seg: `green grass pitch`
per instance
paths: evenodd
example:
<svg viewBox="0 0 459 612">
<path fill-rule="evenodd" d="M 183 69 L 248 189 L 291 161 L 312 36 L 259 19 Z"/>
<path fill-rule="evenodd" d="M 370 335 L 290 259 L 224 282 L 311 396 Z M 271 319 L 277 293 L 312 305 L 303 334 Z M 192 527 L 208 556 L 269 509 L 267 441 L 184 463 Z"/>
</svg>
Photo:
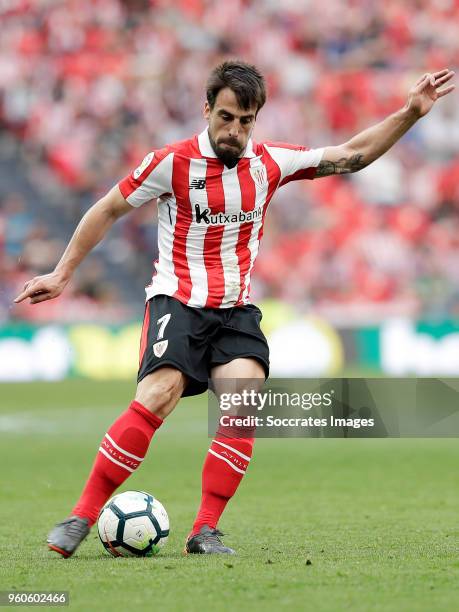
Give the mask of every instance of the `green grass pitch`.
<svg viewBox="0 0 459 612">
<path fill-rule="evenodd" d="M 199 501 L 201 466 L 208 446 L 205 396 L 182 401 L 154 440 L 142 468 L 119 490 L 140 489 L 153 493 L 165 504 L 171 520 L 171 536 L 160 556 L 146 559 L 113 559 L 105 553 L 94 530 L 73 558 L 67 561 L 48 551 L 44 543 L 49 528 L 67 515 L 79 493 L 104 431 L 132 398 L 133 384 L 69 381 L 61 384 L 0 385 L 0 507 L 0 590 L 69 590 L 72 610 L 127 610 L 131 609 L 194 610 L 299 610 L 458 610 L 459 600 L 459 452 L 457 440 L 257 440 L 253 461 L 239 492 L 229 505 L 219 527 L 228 534 L 224 541 L 238 550 L 237 557 L 182 556 L 181 551 Z"/>
</svg>

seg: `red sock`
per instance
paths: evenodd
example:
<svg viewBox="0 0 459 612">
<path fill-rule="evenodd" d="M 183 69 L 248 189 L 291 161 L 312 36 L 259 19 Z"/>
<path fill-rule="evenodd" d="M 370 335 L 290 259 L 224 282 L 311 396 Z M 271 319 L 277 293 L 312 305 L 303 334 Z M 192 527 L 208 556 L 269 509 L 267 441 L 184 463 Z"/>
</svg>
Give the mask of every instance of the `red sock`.
<svg viewBox="0 0 459 612">
<path fill-rule="evenodd" d="M 202 495 L 200 507 L 192 529 L 192 535 L 197 534 L 203 525 L 207 525 L 212 528 L 216 528 L 218 521 L 228 502 L 236 491 L 247 469 L 253 450 L 254 438 L 226 437 L 229 427 L 225 427 L 225 434 L 218 430 L 209 450 L 203 467 L 202 478 Z M 241 428 L 233 428 L 233 435 L 247 435 L 246 431 Z"/>
<path fill-rule="evenodd" d="M 114 492 L 141 464 L 146 454 L 152 437 L 163 421 L 137 401 L 133 401 L 128 408 L 112 425 L 103 438 L 89 477 L 81 496 L 71 513 L 89 520 L 90 526 L 95 523 L 101 508 Z"/>
</svg>

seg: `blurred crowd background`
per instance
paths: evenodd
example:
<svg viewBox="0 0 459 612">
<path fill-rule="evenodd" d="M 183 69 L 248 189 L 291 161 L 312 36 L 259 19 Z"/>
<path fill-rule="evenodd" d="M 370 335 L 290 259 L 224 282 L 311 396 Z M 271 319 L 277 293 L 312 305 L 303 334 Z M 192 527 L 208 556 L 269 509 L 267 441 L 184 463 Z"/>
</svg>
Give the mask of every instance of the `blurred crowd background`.
<svg viewBox="0 0 459 612">
<path fill-rule="evenodd" d="M 38 306 L 10 306 L 13 298 L 27 279 L 52 270 L 84 211 L 138 164 L 150 150 L 202 131 L 205 80 L 212 66 L 233 56 L 254 62 L 266 76 L 270 96 L 257 121 L 255 140 L 280 140 L 313 147 L 338 144 L 404 105 L 408 89 L 425 71 L 459 67 L 459 0 L 330 0 L 321 4 L 308 0 L 67 0 L 2 0 L 0 12 L 0 322 L 13 319 L 73 321 L 80 320 L 120 321 L 142 315 L 144 288 L 151 276 L 157 235 L 155 203 L 123 218 L 85 263 L 62 298 Z M 252 285 L 252 300 L 273 296 L 319 314 L 334 323 L 377 322 L 395 313 L 423 320 L 459 317 L 459 106 L 457 92 L 442 100 L 390 153 L 356 175 L 293 183 L 279 191 L 271 206 Z"/>
</svg>

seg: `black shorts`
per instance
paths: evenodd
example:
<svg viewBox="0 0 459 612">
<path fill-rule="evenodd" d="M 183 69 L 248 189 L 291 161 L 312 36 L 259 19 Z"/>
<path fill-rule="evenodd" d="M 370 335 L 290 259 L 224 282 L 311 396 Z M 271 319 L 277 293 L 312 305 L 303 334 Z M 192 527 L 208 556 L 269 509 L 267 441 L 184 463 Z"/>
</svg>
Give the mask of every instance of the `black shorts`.
<svg viewBox="0 0 459 612">
<path fill-rule="evenodd" d="M 146 376 L 162 366 L 173 366 L 185 374 L 189 380 L 182 396 L 196 395 L 207 390 L 210 371 L 214 366 L 227 363 L 239 357 L 250 357 L 259 361 L 264 368 L 266 379 L 269 373 L 269 348 L 265 337 L 260 328 L 261 312 L 254 304 L 221 309 L 215 308 L 198 308 L 186 306 L 177 299 L 164 295 L 157 295 L 150 299 L 146 304 L 140 347 L 138 382 Z"/>
</svg>

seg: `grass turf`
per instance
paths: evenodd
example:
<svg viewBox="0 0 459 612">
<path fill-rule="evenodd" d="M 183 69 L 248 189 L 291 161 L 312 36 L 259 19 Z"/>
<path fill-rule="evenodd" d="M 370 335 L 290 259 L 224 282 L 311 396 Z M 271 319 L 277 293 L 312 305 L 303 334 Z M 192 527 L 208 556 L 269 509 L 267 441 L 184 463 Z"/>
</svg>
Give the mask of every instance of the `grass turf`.
<svg viewBox="0 0 459 612">
<path fill-rule="evenodd" d="M 229 534 L 224 541 L 238 550 L 237 557 L 182 556 L 183 542 L 192 522 L 199 499 L 201 465 L 208 445 L 205 397 L 183 400 L 155 439 L 143 467 L 119 490 L 144 489 L 156 495 L 166 506 L 171 520 L 171 535 L 164 551 L 154 559 L 113 559 L 105 553 L 94 530 L 73 558 L 65 561 L 47 550 L 43 542 L 50 526 L 67 515 L 88 473 L 99 441 L 107 427 L 127 405 L 134 391 L 131 384 L 70 381 L 60 384 L 0 385 L 0 457 L 1 463 L 0 590 L 69 590 L 72 610 L 98 610 L 160 607 L 165 610 L 296 609 L 335 610 L 456 610 L 459 603 L 458 451 L 457 440 L 257 440 L 254 461 L 236 498 L 230 504 L 219 526 Z"/>
</svg>

